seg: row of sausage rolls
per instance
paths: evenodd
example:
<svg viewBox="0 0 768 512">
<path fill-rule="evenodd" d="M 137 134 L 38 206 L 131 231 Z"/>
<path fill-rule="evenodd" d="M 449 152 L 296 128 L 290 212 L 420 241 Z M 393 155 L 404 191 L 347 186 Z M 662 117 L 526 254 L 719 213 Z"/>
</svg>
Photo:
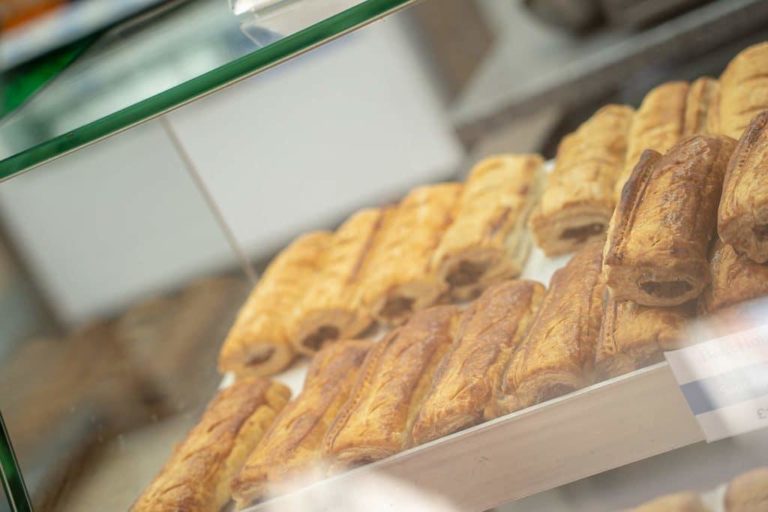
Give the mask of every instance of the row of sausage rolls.
<svg viewBox="0 0 768 512">
<path fill-rule="evenodd" d="M 244 304 L 221 350 L 219 370 L 240 375 L 265 375 L 277 373 L 288 366 L 297 354 L 313 355 L 326 343 L 357 336 L 377 321 L 390 326 L 401 325 L 415 311 L 445 300 L 465 300 L 476 296 L 491 283 L 519 275 L 531 247 L 524 228 L 543 182 L 543 160 L 537 155 L 505 155 L 485 159 L 473 169 L 465 183 L 447 183 L 416 188 L 395 206 L 363 210 L 353 215 L 334 232 L 315 232 L 300 237 L 274 259 Z"/>
</svg>

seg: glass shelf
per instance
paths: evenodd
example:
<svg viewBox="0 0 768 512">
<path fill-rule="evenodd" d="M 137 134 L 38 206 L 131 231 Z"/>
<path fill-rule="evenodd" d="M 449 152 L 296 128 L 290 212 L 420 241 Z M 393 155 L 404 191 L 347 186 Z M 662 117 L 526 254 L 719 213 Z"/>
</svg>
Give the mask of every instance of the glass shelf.
<svg viewBox="0 0 768 512">
<path fill-rule="evenodd" d="M 108 31 L 90 48 L 50 83 L 17 110 L 0 120 L 0 180 L 4 179 L 143 121 L 258 72 L 410 4 L 415 0 L 287 0 L 276 5 L 272 2 L 258 15 L 251 11 L 236 16 L 228 0 L 193 0 L 176 7 L 146 14 Z"/>
</svg>

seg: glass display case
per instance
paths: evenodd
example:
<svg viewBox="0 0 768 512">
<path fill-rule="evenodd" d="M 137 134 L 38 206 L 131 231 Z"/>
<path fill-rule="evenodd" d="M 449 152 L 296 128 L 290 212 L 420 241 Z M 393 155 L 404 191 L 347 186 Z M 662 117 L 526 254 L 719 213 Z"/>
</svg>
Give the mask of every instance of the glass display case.
<svg viewBox="0 0 768 512">
<path fill-rule="evenodd" d="M 768 201 L 764 165 L 768 143 L 768 2 L 757 0 L 698 2 L 501 2 L 481 0 L 191 0 L 141 3 L 139 12 L 49 45 L 48 53 L 4 66 L 5 109 L 0 122 L 0 464 L 4 495 L 0 511 L 321 510 L 569 511 L 606 510 L 651 510 L 768 511 Z M 5 43 L 25 44 L 56 20 L 48 16 L 16 27 Z"/>
</svg>

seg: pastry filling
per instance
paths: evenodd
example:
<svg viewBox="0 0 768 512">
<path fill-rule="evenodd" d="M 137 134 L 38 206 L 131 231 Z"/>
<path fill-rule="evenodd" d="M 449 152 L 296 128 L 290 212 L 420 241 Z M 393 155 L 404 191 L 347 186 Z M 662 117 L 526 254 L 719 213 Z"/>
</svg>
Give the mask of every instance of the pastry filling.
<svg viewBox="0 0 768 512">
<path fill-rule="evenodd" d="M 446 279 L 449 285 L 456 287 L 471 285 L 477 282 L 487 269 L 487 264 L 468 261 L 461 261 L 457 267 L 451 272 L 449 274 Z"/>
<path fill-rule="evenodd" d="M 388 318 L 394 318 L 410 312 L 413 310 L 414 299 L 406 297 L 399 296 L 395 297 L 389 298 L 384 305 L 381 311 L 381 315 Z"/>
<path fill-rule="evenodd" d="M 756 237 L 762 239 L 768 239 L 768 224 L 764 224 L 762 225 L 758 225 L 753 228 L 753 231 Z"/>
<path fill-rule="evenodd" d="M 687 281 L 648 281 L 640 285 L 642 290 L 650 295 L 663 298 L 672 298 L 683 294 L 691 290 L 692 286 Z"/>
<path fill-rule="evenodd" d="M 582 226 L 565 229 L 562 233 L 560 239 L 567 240 L 573 239 L 579 242 L 584 242 L 592 236 L 598 235 L 604 232 L 605 228 L 604 223 L 593 223 Z"/>
<path fill-rule="evenodd" d="M 261 364 L 269 360 L 275 352 L 275 348 L 268 348 L 252 356 L 246 361 L 246 366 L 256 366 Z"/>
<path fill-rule="evenodd" d="M 309 349 L 315 351 L 319 350 L 326 342 L 338 339 L 340 333 L 338 328 L 333 326 L 326 326 L 328 325 L 320 327 L 313 333 L 304 339 L 303 344 L 305 346 Z"/>
</svg>

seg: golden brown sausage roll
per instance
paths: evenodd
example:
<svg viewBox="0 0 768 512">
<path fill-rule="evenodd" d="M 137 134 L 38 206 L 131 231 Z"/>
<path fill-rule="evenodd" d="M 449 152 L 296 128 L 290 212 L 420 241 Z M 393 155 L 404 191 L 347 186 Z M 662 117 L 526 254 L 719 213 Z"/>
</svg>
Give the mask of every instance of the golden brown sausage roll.
<svg viewBox="0 0 768 512">
<path fill-rule="evenodd" d="M 743 132 L 755 115 L 768 108 L 768 43 L 761 43 L 750 47 L 741 52 L 730 62 L 720 78 L 721 87 L 720 116 L 721 133 L 736 139 L 740 138 Z"/>
<path fill-rule="evenodd" d="M 325 251 L 320 272 L 309 288 L 305 290 L 305 295 L 296 315 L 289 334 L 291 342 L 298 352 L 308 355 L 314 354 L 326 343 L 341 339 L 352 339 L 372 324 L 372 317 L 362 306 L 359 285 L 360 270 L 369 252 L 374 237 L 381 224 L 382 213 L 381 209 L 365 209 L 353 215 L 337 229 L 332 238 L 329 248 Z"/>
<path fill-rule="evenodd" d="M 512 280 L 494 285 L 485 291 L 462 315 L 456 340 L 438 368 L 433 381 L 412 429 L 412 444 L 421 444 L 475 425 L 498 415 L 497 392 L 501 376 L 513 351 L 522 341 L 544 294 L 544 287 L 540 283 L 524 280 Z"/>
<path fill-rule="evenodd" d="M 219 355 L 219 369 L 222 373 L 233 372 L 238 375 L 272 375 L 286 368 L 294 358 L 295 352 L 289 342 L 288 325 L 306 290 L 316 277 L 320 263 L 332 237 L 329 232 L 313 232 L 300 237 L 278 255 L 269 266 L 242 307 L 235 322 L 226 339 Z"/>
<path fill-rule="evenodd" d="M 700 134 L 719 134 L 719 112 L 720 86 L 718 80 L 708 77 L 703 77 L 692 82 L 689 88 L 686 100 L 685 118 L 683 128 L 683 137 Z"/>
<path fill-rule="evenodd" d="M 720 239 L 733 246 L 736 251 L 759 263 L 768 262 L 768 187 L 766 183 L 768 159 L 768 112 L 764 112 L 755 118 L 744 133 L 737 146 L 729 163 L 725 179 L 718 215 L 718 228 Z"/>
<path fill-rule="evenodd" d="M 634 112 L 632 108 L 620 105 L 609 105 L 601 109 L 573 133 L 564 138 L 558 149 L 554 171 L 547 178 L 546 187 L 539 203 L 531 217 L 530 226 L 537 245 L 549 256 L 559 255 L 574 251 L 589 240 L 603 237 L 616 203 L 614 192 L 616 181 L 622 173 L 627 147 L 627 136 Z"/>
<path fill-rule="evenodd" d="M 453 222 L 444 235 L 433 258 L 433 267 L 441 278 L 451 289 L 452 296 L 457 299 L 468 299 L 476 296 L 489 285 L 520 274 L 530 248 L 530 240 L 525 230 L 526 223 L 540 191 L 543 180 L 543 161 L 539 155 L 506 155 L 488 158 L 477 164 L 471 172 L 465 184 Z"/>
<path fill-rule="evenodd" d="M 685 325 L 692 316 L 692 304 L 666 308 L 642 306 L 630 301 L 617 301 L 611 296 L 606 303 L 597 348 L 595 367 L 595 374 L 601 378 L 615 377 L 655 363 L 662 360 L 664 351 L 680 348 L 685 340 Z"/>
<path fill-rule="evenodd" d="M 593 241 L 576 253 L 566 266 L 555 272 L 525 341 L 514 354 L 502 379 L 501 388 L 503 398 L 500 402 L 502 411 L 508 412 L 533 405 L 584 387 L 592 382 L 592 370 L 601 319 L 604 287 L 601 272 L 602 241 Z"/>
<path fill-rule="evenodd" d="M 287 405 L 254 451 L 250 452 L 238 475 L 232 482 L 233 496 L 239 507 L 246 506 L 274 491 L 268 486 L 284 484 L 294 478 L 302 478 L 304 472 L 315 470 L 322 462 L 321 442 L 336 415 L 348 397 L 372 342 L 351 340 L 338 342 L 321 349 L 313 359 L 305 379 L 303 390 L 295 399 Z"/>
<path fill-rule="evenodd" d="M 644 150 L 650 149 L 663 153 L 667 151 L 681 139 L 684 131 L 685 114 L 688 100 L 689 83 L 680 81 L 665 83 L 651 90 L 645 97 L 641 105 L 635 114 L 629 133 L 628 146 L 624 169 L 616 184 L 615 193 L 618 202 L 623 187 Z"/>
<path fill-rule="evenodd" d="M 768 467 L 763 467 L 752 470 L 733 479 L 728 486 L 725 498 L 725 512 L 751 512 L 768 511 Z"/>
<path fill-rule="evenodd" d="M 326 453 L 335 461 L 334 465 L 341 467 L 376 461 L 397 453 L 406 448 L 411 426 L 427 392 L 438 364 L 452 344 L 454 331 L 460 315 L 459 309 L 454 306 L 437 306 L 415 313 L 406 324 L 393 332 L 373 349 L 367 359 L 351 397 L 334 423 L 325 440 Z"/>
<path fill-rule="evenodd" d="M 768 295 L 768 264 L 757 264 L 745 256 L 740 255 L 729 245 L 716 240 L 710 256 L 711 283 L 705 290 L 700 299 L 699 309 L 702 314 L 712 314 L 724 308 L 746 301 Z"/>
<path fill-rule="evenodd" d="M 663 496 L 633 509 L 631 512 L 711 512 L 703 503 L 697 494 L 690 492 L 683 492 L 675 494 Z"/>
<path fill-rule="evenodd" d="M 389 209 L 384 215 L 381 227 L 374 241 L 369 257 L 366 261 L 360 287 L 364 293 L 363 301 L 374 317 L 385 324 L 396 325 L 404 323 L 413 311 L 425 308 L 435 303 L 447 287 L 429 270 L 429 263 L 446 229 L 450 223 L 462 186 L 456 182 L 416 188 L 405 197 L 397 207 Z"/>
<path fill-rule="evenodd" d="M 726 166 L 735 142 L 726 136 L 700 136 L 686 139 L 674 147 L 664 157 L 653 151 L 647 151 L 631 176 L 612 219 L 605 250 L 605 261 L 608 284 L 617 300 L 630 300 L 646 306 L 670 306 L 682 304 L 698 297 L 710 280 L 707 253 L 714 232 L 717 210 Z"/>
<path fill-rule="evenodd" d="M 230 499 L 230 481 L 240 468 L 248 454 L 254 449 L 277 414 L 285 405 L 290 396 L 290 390 L 282 384 L 260 377 L 251 377 L 238 380 L 231 386 L 220 391 L 208 406 L 200 421 L 177 447 L 159 474 L 132 507 L 132 512 L 176 512 L 180 510 L 192 512 L 207 512 L 220 510 Z"/>
</svg>

